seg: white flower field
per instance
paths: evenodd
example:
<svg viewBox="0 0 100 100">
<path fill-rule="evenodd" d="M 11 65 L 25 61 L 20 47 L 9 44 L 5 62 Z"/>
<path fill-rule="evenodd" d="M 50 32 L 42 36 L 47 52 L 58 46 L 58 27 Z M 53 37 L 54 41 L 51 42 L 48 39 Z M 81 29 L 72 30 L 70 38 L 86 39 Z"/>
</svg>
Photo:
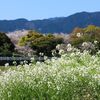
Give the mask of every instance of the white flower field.
<svg viewBox="0 0 100 100">
<path fill-rule="evenodd" d="M 50 60 L 46 60 L 45 62 L 37 62 L 35 65 L 34 63 L 30 64 L 20 65 L 16 66 L 16 68 L 9 68 L 8 70 L 2 71 L 0 73 L 0 100 L 100 100 L 100 52 L 97 52 L 97 54 L 92 56 L 86 51 L 82 52 L 84 53 L 77 52 L 71 53 L 67 53 L 62 55 L 61 58 L 55 58 L 55 57 Z"/>
</svg>

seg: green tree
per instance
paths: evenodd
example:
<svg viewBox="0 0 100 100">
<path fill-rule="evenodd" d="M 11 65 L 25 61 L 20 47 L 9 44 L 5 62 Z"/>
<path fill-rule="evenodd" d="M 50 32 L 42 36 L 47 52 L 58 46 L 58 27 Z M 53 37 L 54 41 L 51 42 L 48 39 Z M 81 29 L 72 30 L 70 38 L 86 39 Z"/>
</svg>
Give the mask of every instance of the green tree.
<svg viewBox="0 0 100 100">
<path fill-rule="evenodd" d="M 14 45 L 8 37 L 8 36 L 5 35 L 5 33 L 1 33 L 0 31 L 0 54 L 3 55 L 12 54 L 10 53 L 14 52 L 15 45 L 14 47 Z"/>
<path fill-rule="evenodd" d="M 85 33 L 89 33 L 92 34 L 96 32 L 96 26 L 92 25 L 90 25 L 84 29 L 85 31 Z"/>
<path fill-rule="evenodd" d="M 77 28 L 74 30 L 73 31 L 71 35 L 70 34 L 70 39 L 69 40 L 72 45 L 76 47 L 80 48 L 80 46 L 81 46 L 83 42 L 89 42 L 94 43 L 94 41 L 97 41 L 97 45 L 96 43 L 97 48 L 99 48 L 100 50 L 100 27 L 97 27 L 93 25 L 90 25 L 85 28 L 80 29 L 78 28 L 77 30 Z M 80 33 L 81 36 L 79 37 L 77 37 L 77 32 L 81 32 L 84 34 L 82 34 Z M 80 31 L 80 30 L 81 30 L 82 31 Z"/>
<path fill-rule="evenodd" d="M 44 35 L 34 31 L 30 31 L 32 32 L 28 32 L 30 33 L 28 34 L 24 37 L 21 38 L 19 42 L 20 45 L 20 43 L 25 45 L 29 44 L 30 47 L 37 52 L 37 54 L 38 56 L 40 52 L 44 53 L 44 55 L 48 56 L 52 56 L 52 52 L 51 52 L 54 48 L 55 50 L 56 45 L 62 43 L 63 41 L 63 39 L 59 37 L 57 37 L 51 34 Z"/>
</svg>

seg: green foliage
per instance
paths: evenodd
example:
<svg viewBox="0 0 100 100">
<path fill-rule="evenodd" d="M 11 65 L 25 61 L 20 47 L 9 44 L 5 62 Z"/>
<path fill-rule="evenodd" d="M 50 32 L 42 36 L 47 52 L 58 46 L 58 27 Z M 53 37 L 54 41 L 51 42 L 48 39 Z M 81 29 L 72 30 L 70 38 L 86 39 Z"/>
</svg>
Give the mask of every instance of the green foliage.
<svg viewBox="0 0 100 100">
<path fill-rule="evenodd" d="M 57 37 L 51 34 L 44 35 L 34 31 L 29 31 L 29 34 L 24 37 L 21 38 L 19 42 L 19 45 L 26 45 L 30 46 L 33 50 L 37 51 L 37 55 L 39 55 L 40 51 L 41 52 L 45 54 L 43 55 L 52 56 L 51 54 L 52 54 L 51 50 L 55 49 L 56 45 L 62 43 L 63 41 L 64 40 L 60 37 Z"/>
<path fill-rule="evenodd" d="M 76 47 L 80 46 L 83 42 L 92 42 L 93 44 L 94 41 L 98 41 L 98 47 L 100 47 L 99 43 L 100 45 L 100 27 L 97 27 L 93 25 L 89 25 L 88 27 L 81 29 L 83 28 L 79 29 L 81 28 L 75 28 L 72 34 L 71 33 L 70 40 L 71 44 L 75 46 Z M 78 38 L 77 34 L 80 33 L 80 35 Z"/>
<path fill-rule="evenodd" d="M 11 41 L 5 34 L 6 33 L 0 33 L 0 53 L 3 55 L 9 54 L 13 52 L 14 51 L 14 47 L 15 47 L 13 43 Z"/>
<path fill-rule="evenodd" d="M 20 40 L 19 44 L 20 46 L 24 46 L 26 42 L 25 41 L 25 37 L 22 37 Z"/>
<path fill-rule="evenodd" d="M 96 26 L 92 25 L 89 25 L 88 27 L 84 29 L 85 31 L 85 33 L 90 33 L 91 34 L 96 32 Z"/>
<path fill-rule="evenodd" d="M 38 38 L 42 37 L 43 35 L 35 31 L 29 31 L 28 35 L 27 35 L 23 37 L 19 40 L 19 44 L 20 46 L 24 46 L 28 44 L 27 43 L 31 42 Z"/>
</svg>

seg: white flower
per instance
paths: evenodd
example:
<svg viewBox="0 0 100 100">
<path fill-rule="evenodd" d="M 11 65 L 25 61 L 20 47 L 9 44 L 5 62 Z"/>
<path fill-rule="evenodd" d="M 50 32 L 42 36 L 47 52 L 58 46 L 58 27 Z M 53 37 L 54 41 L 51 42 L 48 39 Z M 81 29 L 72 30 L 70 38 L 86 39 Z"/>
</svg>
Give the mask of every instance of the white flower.
<svg viewBox="0 0 100 100">
<path fill-rule="evenodd" d="M 5 67 L 8 67 L 9 65 L 9 63 L 7 63 L 6 62 Z"/>
<path fill-rule="evenodd" d="M 96 53 L 99 54 L 100 54 L 100 50 Z"/>
<path fill-rule="evenodd" d="M 30 60 L 32 61 L 30 62 L 34 62 L 35 60 L 35 58 L 33 56 Z"/>
<path fill-rule="evenodd" d="M 98 42 L 99 41 L 94 41 L 94 44 L 97 44 Z"/>
<path fill-rule="evenodd" d="M 56 47 L 56 49 L 58 49 L 59 50 L 61 45 L 59 43 Z"/>
<path fill-rule="evenodd" d="M 30 66 L 32 66 L 31 62 L 29 65 Z"/>
<path fill-rule="evenodd" d="M 77 33 L 76 35 L 77 37 L 81 37 L 81 33 Z"/>
<path fill-rule="evenodd" d="M 44 60 L 47 60 L 49 58 L 46 56 L 44 56 Z"/>
<path fill-rule="evenodd" d="M 28 53 L 28 56 L 31 57 L 31 53 Z"/>
<path fill-rule="evenodd" d="M 17 63 L 15 60 L 13 63 L 16 67 Z"/>
<path fill-rule="evenodd" d="M 41 64 L 38 60 L 36 63 L 37 65 L 41 65 Z"/>
<path fill-rule="evenodd" d="M 60 50 L 59 51 L 60 56 L 61 55 L 64 54 L 64 50 L 62 49 Z"/>
<path fill-rule="evenodd" d="M 68 52 L 73 50 L 72 49 L 71 47 L 69 48 L 67 48 L 67 50 Z"/>
<path fill-rule="evenodd" d="M 25 60 L 24 63 L 25 64 L 27 64 L 29 62 Z"/>
<path fill-rule="evenodd" d="M 76 53 L 71 53 L 70 57 L 71 55 L 71 57 L 76 55 L 74 54 Z"/>
<path fill-rule="evenodd" d="M 40 52 L 39 55 L 42 56 L 45 54 Z"/>
<path fill-rule="evenodd" d="M 72 47 L 71 44 L 67 44 L 67 48 L 71 48 Z"/>
<path fill-rule="evenodd" d="M 88 45 L 88 43 L 87 42 L 83 42 L 82 45 L 83 47 Z"/>
<path fill-rule="evenodd" d="M 22 61 L 21 60 L 20 65 L 23 65 L 25 63 Z"/>
</svg>

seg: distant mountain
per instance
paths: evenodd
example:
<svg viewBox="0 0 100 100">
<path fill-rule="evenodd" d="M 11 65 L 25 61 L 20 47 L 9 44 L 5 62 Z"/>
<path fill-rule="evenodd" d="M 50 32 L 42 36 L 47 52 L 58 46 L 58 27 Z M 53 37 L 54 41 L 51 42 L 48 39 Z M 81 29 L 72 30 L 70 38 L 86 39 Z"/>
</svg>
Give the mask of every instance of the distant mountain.
<svg viewBox="0 0 100 100">
<path fill-rule="evenodd" d="M 47 19 L 39 20 L 35 20 L 29 21 L 25 19 L 9 20 L 0 20 L 0 31 L 7 32 L 11 32 L 17 30 L 21 30 L 23 29 L 28 30 L 33 29 L 39 31 L 43 33 L 59 33 L 61 32 L 66 33 L 70 33 L 75 27 L 79 27 L 83 28 L 91 24 L 93 25 L 100 26 L 100 12 L 91 12 L 93 13 L 85 12 L 79 12 L 81 13 L 77 13 L 67 17 L 60 17 Z"/>
</svg>

